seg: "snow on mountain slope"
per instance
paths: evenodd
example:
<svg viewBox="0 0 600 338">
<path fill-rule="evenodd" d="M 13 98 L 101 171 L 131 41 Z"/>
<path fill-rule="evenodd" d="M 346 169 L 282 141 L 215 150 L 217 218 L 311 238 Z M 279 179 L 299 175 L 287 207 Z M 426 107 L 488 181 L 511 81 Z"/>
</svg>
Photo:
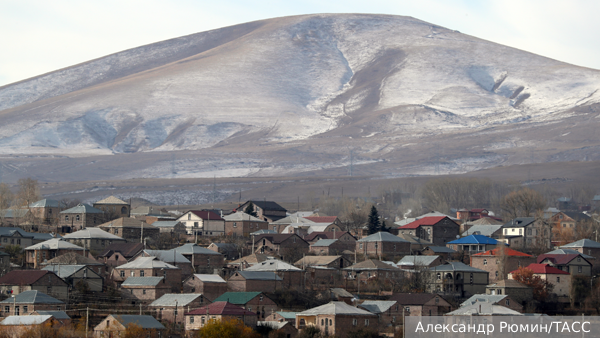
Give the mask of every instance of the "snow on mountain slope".
<svg viewBox="0 0 600 338">
<path fill-rule="evenodd" d="M 72 156 L 159 151 L 198 150 L 225 147 L 270 150 L 316 139 L 329 141 L 314 146 L 327 153 L 341 152 L 347 145 L 342 137 L 364 138 L 361 147 L 375 158 L 364 159 L 365 163 L 375 163 L 405 146 L 410 140 L 434 133 L 461 133 L 504 125 L 560 121 L 573 115 L 574 108 L 600 103 L 600 72 L 567 64 L 479 39 L 408 17 L 378 15 L 336 14 L 285 17 L 244 24 L 174 39 L 132 49 L 0 88 L 0 154 L 64 154 Z"/>
</svg>

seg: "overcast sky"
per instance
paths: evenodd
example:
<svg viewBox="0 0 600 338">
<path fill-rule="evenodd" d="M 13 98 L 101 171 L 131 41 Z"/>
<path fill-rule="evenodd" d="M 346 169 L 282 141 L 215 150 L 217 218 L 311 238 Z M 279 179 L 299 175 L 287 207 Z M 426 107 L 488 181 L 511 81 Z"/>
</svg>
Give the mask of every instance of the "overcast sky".
<svg viewBox="0 0 600 338">
<path fill-rule="evenodd" d="M 499 1 L 461 0 L 425 0 L 413 1 L 391 0 L 299 0 L 257 0 L 222 0 L 218 1 L 184 0 L 104 0 L 100 1 L 62 0 L 0 0 L 0 86 L 123 50 L 167 39 L 245 22 L 282 16 L 317 13 L 372 13 L 410 16 L 467 34 L 577 65 L 600 69 L 600 21 L 596 18 L 600 10 L 600 1 L 590 0 L 503 0 Z"/>
</svg>

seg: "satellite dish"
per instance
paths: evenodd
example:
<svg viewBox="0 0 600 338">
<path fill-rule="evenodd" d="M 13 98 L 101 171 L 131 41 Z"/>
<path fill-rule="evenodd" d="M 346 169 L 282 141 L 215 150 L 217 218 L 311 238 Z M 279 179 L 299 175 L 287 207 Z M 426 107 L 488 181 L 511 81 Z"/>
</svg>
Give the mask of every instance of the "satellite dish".
<svg viewBox="0 0 600 338">
<path fill-rule="evenodd" d="M 456 238 L 459 239 L 460 237 L 460 235 L 456 235 Z"/>
</svg>

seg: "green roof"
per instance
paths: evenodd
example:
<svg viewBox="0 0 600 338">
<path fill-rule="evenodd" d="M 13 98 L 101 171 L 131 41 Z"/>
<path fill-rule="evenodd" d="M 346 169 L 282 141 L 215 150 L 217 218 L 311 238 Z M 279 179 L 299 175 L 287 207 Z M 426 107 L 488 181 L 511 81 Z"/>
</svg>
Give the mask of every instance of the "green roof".
<svg viewBox="0 0 600 338">
<path fill-rule="evenodd" d="M 214 300 L 213 302 L 226 301 L 236 305 L 240 305 L 245 304 L 257 296 L 261 294 L 261 292 L 226 292 Z"/>
</svg>

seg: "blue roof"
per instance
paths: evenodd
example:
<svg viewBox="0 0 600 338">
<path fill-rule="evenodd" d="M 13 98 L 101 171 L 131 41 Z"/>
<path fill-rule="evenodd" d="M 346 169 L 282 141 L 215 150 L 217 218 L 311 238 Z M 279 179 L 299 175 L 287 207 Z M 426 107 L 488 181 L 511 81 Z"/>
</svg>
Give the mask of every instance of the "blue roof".
<svg viewBox="0 0 600 338">
<path fill-rule="evenodd" d="M 481 235 L 470 235 L 466 237 L 464 237 L 450 242 L 447 244 L 486 244 L 495 245 L 499 242 L 497 240 Z"/>
</svg>

